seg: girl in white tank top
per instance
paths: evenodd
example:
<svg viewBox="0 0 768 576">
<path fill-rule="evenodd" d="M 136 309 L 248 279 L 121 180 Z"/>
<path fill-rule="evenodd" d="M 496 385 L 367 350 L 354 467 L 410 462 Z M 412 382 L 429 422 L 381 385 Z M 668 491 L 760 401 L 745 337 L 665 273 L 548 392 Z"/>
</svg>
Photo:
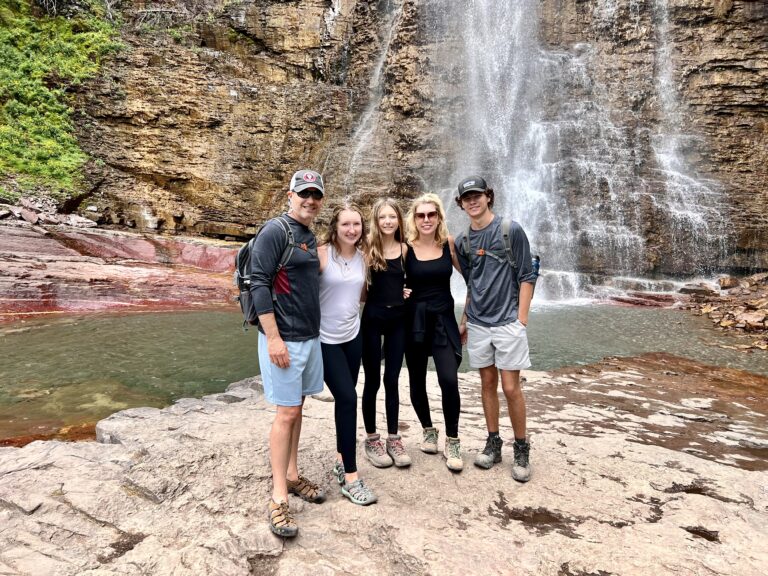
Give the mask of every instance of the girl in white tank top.
<svg viewBox="0 0 768 576">
<path fill-rule="evenodd" d="M 362 348 L 359 313 L 361 301 L 365 287 L 366 269 L 360 248 L 365 238 L 363 215 L 359 208 L 348 203 L 337 207 L 333 212 L 327 233 L 318 251 L 320 262 L 320 307 L 321 311 L 320 336 L 325 382 L 334 398 L 337 436 L 336 442 L 337 456 L 333 469 L 333 473 L 341 487 L 342 494 L 355 504 L 366 505 L 374 503 L 378 498 L 358 475 L 356 459 L 357 401 L 356 386 L 361 362 Z"/>
</svg>

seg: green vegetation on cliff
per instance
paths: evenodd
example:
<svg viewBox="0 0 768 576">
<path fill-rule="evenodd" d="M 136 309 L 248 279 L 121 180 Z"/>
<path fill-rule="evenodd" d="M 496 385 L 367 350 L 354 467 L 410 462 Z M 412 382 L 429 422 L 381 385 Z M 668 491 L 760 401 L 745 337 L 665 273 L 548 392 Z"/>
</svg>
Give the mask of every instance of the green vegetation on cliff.
<svg viewBox="0 0 768 576">
<path fill-rule="evenodd" d="M 86 0 L 69 10 L 70 16 L 50 16 L 28 0 L 0 0 L 0 199 L 14 200 L 22 190 L 36 189 L 62 200 L 76 191 L 87 156 L 80 148 L 75 137 L 71 117 L 72 96 L 67 91 L 95 74 L 103 57 L 118 48 L 115 25 L 107 20 L 100 0 Z"/>
</svg>

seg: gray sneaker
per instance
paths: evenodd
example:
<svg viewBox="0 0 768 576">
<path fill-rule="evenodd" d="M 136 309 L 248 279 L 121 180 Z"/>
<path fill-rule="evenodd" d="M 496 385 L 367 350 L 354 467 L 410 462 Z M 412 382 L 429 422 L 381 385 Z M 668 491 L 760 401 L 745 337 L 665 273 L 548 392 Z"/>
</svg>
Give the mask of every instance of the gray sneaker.
<svg viewBox="0 0 768 576">
<path fill-rule="evenodd" d="M 374 503 L 378 500 L 376 496 L 369 487 L 365 485 L 362 479 L 359 479 L 342 486 L 341 490 L 342 494 L 355 504 L 366 506 Z"/>
<path fill-rule="evenodd" d="M 334 465 L 333 470 L 333 474 L 339 485 L 344 485 L 345 481 L 345 470 L 343 462 L 337 460 Z"/>
<path fill-rule="evenodd" d="M 430 454 L 438 454 L 438 445 L 437 447 L 439 432 L 435 427 L 423 428 L 423 441 L 420 446 L 422 452 Z"/>
<path fill-rule="evenodd" d="M 379 433 L 366 438 L 365 443 L 365 454 L 368 459 L 375 467 L 384 468 L 392 466 L 393 460 L 387 452 L 384 443 L 381 441 Z"/>
<path fill-rule="evenodd" d="M 402 442 L 400 435 L 394 435 L 388 437 L 386 441 L 386 450 L 389 455 L 397 467 L 406 467 L 410 466 L 412 462 L 411 458 L 407 453 Z"/>
<path fill-rule="evenodd" d="M 504 441 L 498 436 L 493 437 L 489 436 L 486 441 L 485 447 L 482 452 L 478 453 L 475 459 L 474 464 L 479 467 L 486 469 L 490 469 L 495 463 L 500 463 L 502 460 L 501 450 Z"/>
<path fill-rule="evenodd" d="M 512 475 L 515 480 L 519 482 L 526 482 L 530 479 L 531 473 L 531 468 L 529 460 L 530 443 L 526 441 L 525 445 L 519 446 L 516 441 L 513 445 L 514 449 L 514 463 L 512 469 Z"/>
<path fill-rule="evenodd" d="M 463 470 L 463 461 L 461 455 L 461 447 L 459 438 L 455 438 L 447 437 L 446 440 L 443 455 L 446 460 L 446 465 L 451 471 L 455 471 L 457 472 Z"/>
</svg>

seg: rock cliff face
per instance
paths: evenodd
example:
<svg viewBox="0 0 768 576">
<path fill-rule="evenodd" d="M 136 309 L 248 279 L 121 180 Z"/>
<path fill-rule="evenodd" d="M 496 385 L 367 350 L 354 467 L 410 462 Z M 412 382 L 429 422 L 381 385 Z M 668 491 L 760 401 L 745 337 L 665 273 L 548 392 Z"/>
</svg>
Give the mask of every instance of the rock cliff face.
<svg viewBox="0 0 768 576">
<path fill-rule="evenodd" d="M 101 223 L 241 238 L 282 207 L 288 176 L 299 165 L 324 170 L 332 198 L 350 194 L 365 203 L 385 193 L 408 198 L 424 190 L 452 190 L 464 154 L 458 141 L 467 105 L 458 57 L 457 21 L 444 17 L 450 6 L 421 0 L 300 0 L 288 2 L 262 0 L 147 3 L 136 0 L 126 8 L 125 49 L 83 93 L 79 127 L 82 144 L 97 160 L 89 166 L 88 204 L 98 206 Z M 589 81 L 559 81 L 556 100 L 545 92 L 542 102 L 543 121 L 557 117 L 562 102 L 578 100 L 601 109 L 628 145 L 623 170 L 643 182 L 630 201 L 634 229 L 646 248 L 630 267 L 641 272 L 685 271 L 685 254 L 664 259 L 675 239 L 658 201 L 659 175 L 664 173 L 653 137 L 669 106 L 658 90 L 659 67 L 670 63 L 665 82 L 674 94 L 673 129 L 683 137 L 675 147 L 689 174 L 722 196 L 719 227 L 732 255 L 718 266 L 768 267 L 767 169 L 768 61 L 766 54 L 768 7 L 764 2 L 744 0 L 638 0 L 629 2 L 546 0 L 538 5 L 538 43 L 549 53 L 577 60 Z M 563 191 L 564 212 L 612 202 L 600 179 L 586 186 L 583 174 L 566 170 L 554 185 Z M 575 230 L 572 242 L 579 247 L 574 267 L 583 271 L 616 272 L 622 265 L 604 266 L 592 240 Z M 582 141 L 570 139 L 556 149 L 560 161 L 577 161 Z"/>
</svg>

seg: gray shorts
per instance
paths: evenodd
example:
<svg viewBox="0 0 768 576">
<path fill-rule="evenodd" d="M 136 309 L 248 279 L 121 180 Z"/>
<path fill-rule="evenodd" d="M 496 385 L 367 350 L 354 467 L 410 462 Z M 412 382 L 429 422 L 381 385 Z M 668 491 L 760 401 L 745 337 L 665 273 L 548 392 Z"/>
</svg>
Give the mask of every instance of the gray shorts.
<svg viewBox="0 0 768 576">
<path fill-rule="evenodd" d="M 470 367 L 478 369 L 494 365 L 499 369 L 512 371 L 530 368 L 529 350 L 526 327 L 518 320 L 509 324 L 495 327 L 485 327 L 468 323 L 467 327 L 468 335 L 467 350 L 469 355 Z"/>
</svg>

